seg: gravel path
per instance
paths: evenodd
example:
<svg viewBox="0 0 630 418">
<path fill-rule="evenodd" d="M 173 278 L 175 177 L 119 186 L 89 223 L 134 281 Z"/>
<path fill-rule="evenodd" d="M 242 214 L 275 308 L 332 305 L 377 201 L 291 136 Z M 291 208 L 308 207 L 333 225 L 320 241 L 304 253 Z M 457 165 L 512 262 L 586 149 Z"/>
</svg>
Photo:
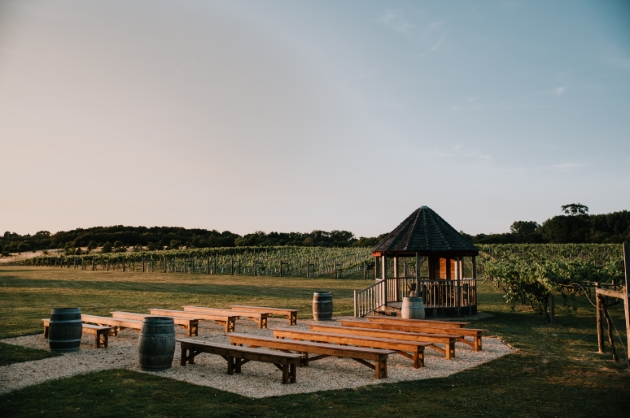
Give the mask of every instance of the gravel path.
<svg viewBox="0 0 630 418">
<path fill-rule="evenodd" d="M 151 374 L 224 390 L 252 398 L 258 398 L 335 389 L 350 388 L 376 384 L 444 377 L 476 366 L 514 352 L 512 348 L 496 338 L 483 337 L 483 351 L 475 353 L 468 345 L 460 343 L 456 344 L 456 359 L 448 361 L 433 349 L 425 350 L 425 367 L 413 370 L 411 360 L 395 354 L 388 357 L 388 379 L 375 379 L 372 370 L 350 359 L 327 358 L 313 362 L 307 367 L 297 369 L 297 384 L 281 385 L 281 373 L 272 364 L 255 362 L 244 365 L 242 374 L 226 375 L 227 365 L 223 357 L 203 353 L 195 358 L 195 365 L 179 366 L 180 351 L 178 343 L 175 353 L 173 367 L 168 370 Z M 94 349 L 94 336 L 83 335 L 80 351 L 57 357 L 0 367 L 0 394 L 50 380 L 69 377 L 74 375 L 115 368 L 139 371 L 137 349 L 138 332 L 127 329 L 109 339 L 109 347 L 105 349 Z M 228 343 L 228 339 L 219 325 L 205 321 L 200 325 L 200 340 Z M 1 340 L 5 343 L 48 350 L 48 342 L 40 334 Z M 272 336 L 271 330 L 259 330 L 253 321 L 239 320 L 236 327 L 236 332 Z M 285 319 L 269 318 L 269 328 L 288 326 Z M 297 329 L 308 329 L 307 325 L 313 321 L 299 320 Z M 177 337 L 186 337 L 184 329 L 177 328 Z"/>
</svg>

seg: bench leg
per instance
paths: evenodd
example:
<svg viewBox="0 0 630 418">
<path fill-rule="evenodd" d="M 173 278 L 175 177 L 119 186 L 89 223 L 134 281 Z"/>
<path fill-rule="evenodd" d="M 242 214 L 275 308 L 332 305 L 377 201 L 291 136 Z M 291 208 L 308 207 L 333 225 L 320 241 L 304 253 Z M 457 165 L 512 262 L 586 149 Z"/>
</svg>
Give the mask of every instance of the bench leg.
<svg viewBox="0 0 630 418">
<path fill-rule="evenodd" d="M 235 359 L 234 357 L 235 363 L 235 367 L 234 372 L 237 373 L 241 373 L 242 369 L 241 370 L 242 364 L 242 359 L 238 357 L 236 357 Z"/>
<path fill-rule="evenodd" d="M 231 320 L 228 320 L 226 324 L 226 332 L 234 332 L 235 330 L 235 321 Z"/>
<path fill-rule="evenodd" d="M 289 365 L 287 364 L 283 364 L 282 367 L 282 384 L 288 384 L 289 382 Z"/>
<path fill-rule="evenodd" d="M 290 321 L 289 319 L 290 325 L 297 325 L 297 314 L 293 314 L 293 312 L 290 316 Z"/>
<path fill-rule="evenodd" d="M 199 326 L 198 323 L 194 325 L 193 326 L 194 335 L 197 336 L 198 336 L 199 328 L 198 330 Z"/>
<path fill-rule="evenodd" d="M 235 364 L 234 365 L 235 358 L 233 357 L 227 356 L 228 369 L 227 372 L 228 375 L 232 375 L 234 374 Z"/>
<path fill-rule="evenodd" d="M 383 359 L 376 360 L 375 365 L 375 376 L 377 379 L 386 378 L 387 376 L 387 359 L 386 357 Z"/>
<path fill-rule="evenodd" d="M 296 381 L 296 365 L 297 364 L 294 363 L 290 364 L 289 381 L 289 383 L 295 383 Z"/>
<path fill-rule="evenodd" d="M 413 358 L 413 362 L 414 366 L 413 367 L 417 369 L 417 368 L 424 367 L 424 350 L 420 348 L 422 347 L 417 347 L 415 352 L 414 353 Z"/>
<path fill-rule="evenodd" d="M 181 357 L 180 364 L 181 366 L 185 366 L 186 365 L 187 349 L 183 347 L 181 347 Z"/>
<path fill-rule="evenodd" d="M 49 326 L 44 326 L 44 334 L 43 338 L 45 339 L 48 338 Z"/>
<path fill-rule="evenodd" d="M 482 351 L 482 341 L 481 336 L 479 336 L 474 338 L 474 343 L 475 343 L 474 347 L 474 351 L 476 352 L 478 351 Z"/>
<path fill-rule="evenodd" d="M 101 335 L 102 340 L 102 346 L 105 348 L 109 347 L 108 346 L 108 332 L 106 332 Z"/>
<path fill-rule="evenodd" d="M 266 318 L 261 318 L 260 324 L 259 325 L 259 329 L 266 329 L 267 327 L 267 318 L 265 317 Z"/>
<path fill-rule="evenodd" d="M 448 344 L 447 344 L 445 348 L 446 348 L 446 357 L 447 359 L 451 359 L 455 358 L 455 344 L 456 343 L 452 342 Z"/>
</svg>

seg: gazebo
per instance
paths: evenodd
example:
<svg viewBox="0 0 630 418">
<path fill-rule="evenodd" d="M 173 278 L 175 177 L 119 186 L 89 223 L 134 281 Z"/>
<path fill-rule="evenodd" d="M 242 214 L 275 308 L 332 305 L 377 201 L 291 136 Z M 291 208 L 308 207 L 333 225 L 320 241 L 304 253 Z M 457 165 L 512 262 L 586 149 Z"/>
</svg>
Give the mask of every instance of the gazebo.
<svg viewBox="0 0 630 418">
<path fill-rule="evenodd" d="M 393 313 L 400 310 L 402 300 L 413 288 L 423 299 L 427 317 L 436 317 L 474 315 L 477 311 L 476 288 L 476 265 L 475 258 L 480 251 L 436 213 L 427 206 L 422 206 L 408 217 L 372 249 L 372 255 L 375 259 L 375 284 L 360 291 L 355 291 L 354 306 L 355 316 L 360 317 L 372 312 Z"/>
</svg>

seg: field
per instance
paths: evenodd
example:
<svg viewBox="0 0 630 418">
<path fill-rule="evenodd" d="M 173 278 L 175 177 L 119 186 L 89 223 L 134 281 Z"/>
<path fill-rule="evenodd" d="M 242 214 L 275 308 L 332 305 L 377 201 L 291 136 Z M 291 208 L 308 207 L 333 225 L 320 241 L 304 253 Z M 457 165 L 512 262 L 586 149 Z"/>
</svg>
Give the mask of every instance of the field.
<svg viewBox="0 0 630 418">
<path fill-rule="evenodd" d="M 0 396 L 0 408 L 5 416 L 59 416 L 63 414 L 102 416 L 147 415 L 160 416 L 398 416 L 623 416 L 630 406 L 630 375 L 626 364 L 612 362 L 610 354 L 596 354 L 595 309 L 582 297 L 577 297 L 573 308 L 559 307 L 556 316 L 557 325 L 551 327 L 543 316 L 532 314 L 530 307 L 517 305 L 514 310 L 505 303 L 503 292 L 490 283 L 479 283 L 479 310 L 495 315 L 473 324 L 499 336 L 518 349 L 516 353 L 476 368 L 442 379 L 376 385 L 363 388 L 259 399 L 255 400 L 217 390 L 130 371 L 114 370 L 73 377 L 31 387 Z M 221 307 L 234 303 L 297 307 L 302 318 L 310 317 L 312 292 L 322 290 L 330 291 L 334 294 L 335 315 L 352 315 L 352 290 L 364 288 L 367 283 L 356 276 L 340 280 L 268 277 L 115 272 L 29 267 L 0 267 L 0 338 L 41 332 L 40 318 L 47 317 L 52 307 L 80 306 L 84 312 L 107 315 L 113 309 L 141 312 L 156 306 L 177 308 L 184 303 Z M 48 355 L 42 351 L 19 349 L 0 342 L 0 365 Z M 624 342 L 623 310 L 617 306 L 610 309 L 620 338 Z M 617 344 L 620 356 L 625 357 L 623 346 Z"/>
</svg>

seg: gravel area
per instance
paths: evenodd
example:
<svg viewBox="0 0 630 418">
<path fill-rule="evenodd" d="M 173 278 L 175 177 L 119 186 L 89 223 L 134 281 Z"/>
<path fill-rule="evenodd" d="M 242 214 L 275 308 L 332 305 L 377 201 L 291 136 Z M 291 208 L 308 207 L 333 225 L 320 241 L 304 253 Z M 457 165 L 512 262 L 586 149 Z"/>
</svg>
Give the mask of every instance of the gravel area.
<svg viewBox="0 0 630 418">
<path fill-rule="evenodd" d="M 456 346 L 456 359 L 447 361 L 442 354 L 427 348 L 425 352 L 425 368 L 413 369 L 411 360 L 395 354 L 388 357 L 388 378 L 375 380 L 373 370 L 350 359 L 338 358 L 327 358 L 313 362 L 309 366 L 297 369 L 297 384 L 281 384 L 281 372 L 271 363 L 251 362 L 244 365 L 241 374 L 227 375 L 227 364 L 222 357 L 203 353 L 195 358 L 195 365 L 179 366 L 180 350 L 177 344 L 172 369 L 160 372 L 149 372 L 152 374 L 236 393 L 252 398 L 257 398 L 344 388 L 353 388 L 367 385 L 443 377 L 465 370 L 514 352 L 512 348 L 497 338 L 483 337 L 483 351 L 475 353 L 470 346 L 458 342 Z M 137 348 L 138 332 L 126 328 L 118 336 L 109 338 L 109 347 L 105 349 L 94 349 L 94 335 L 83 335 L 80 351 L 57 357 L 0 367 L 0 394 L 50 380 L 68 377 L 79 374 L 115 368 L 139 371 Z M 225 343 L 229 341 L 220 325 L 205 320 L 201 325 L 198 339 Z M 1 340 L 5 343 L 48 350 L 48 342 L 40 334 Z M 259 330 L 253 321 L 239 319 L 236 326 L 236 332 L 272 336 L 271 330 Z M 278 318 L 269 318 L 268 328 L 288 327 L 287 320 Z M 297 329 L 308 329 L 307 325 L 315 321 L 298 320 Z M 184 329 L 177 327 L 177 337 L 187 337 Z M 334 325 L 335 321 L 326 324 Z"/>
</svg>

